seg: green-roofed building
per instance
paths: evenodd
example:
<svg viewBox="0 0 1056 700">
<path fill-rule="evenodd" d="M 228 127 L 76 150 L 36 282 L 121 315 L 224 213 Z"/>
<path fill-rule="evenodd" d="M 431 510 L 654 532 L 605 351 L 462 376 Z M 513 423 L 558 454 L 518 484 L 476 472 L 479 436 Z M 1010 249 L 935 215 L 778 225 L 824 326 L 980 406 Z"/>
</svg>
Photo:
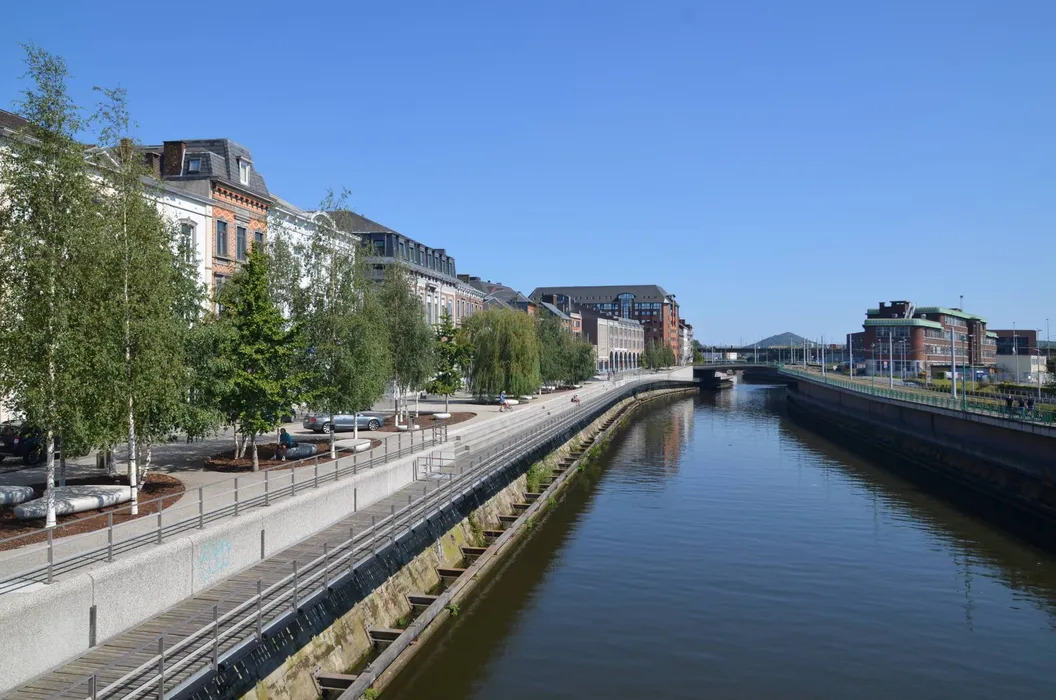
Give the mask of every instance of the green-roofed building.
<svg viewBox="0 0 1056 700">
<path fill-rule="evenodd" d="M 996 362 L 996 340 L 986 327 L 986 319 L 957 308 L 934 306 L 918 306 L 908 301 L 880 302 L 879 307 L 867 309 L 861 346 L 867 372 L 887 375 L 893 368 L 895 376 L 903 377 L 935 376 L 935 372 L 949 372 L 955 363 L 957 371 L 963 374 L 969 367 L 972 373 L 990 373 Z"/>
</svg>

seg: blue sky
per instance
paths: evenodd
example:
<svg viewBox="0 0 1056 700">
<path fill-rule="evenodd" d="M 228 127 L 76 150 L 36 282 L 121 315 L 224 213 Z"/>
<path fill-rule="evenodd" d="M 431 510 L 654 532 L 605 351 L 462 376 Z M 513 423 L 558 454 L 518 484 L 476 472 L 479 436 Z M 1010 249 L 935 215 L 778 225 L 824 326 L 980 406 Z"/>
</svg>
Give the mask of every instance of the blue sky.
<svg viewBox="0 0 1056 700">
<path fill-rule="evenodd" d="M 782 331 L 835 338 L 859 328 L 865 308 L 887 299 L 911 299 L 919 305 L 963 305 L 998 327 L 1044 328 L 1047 316 L 1056 322 L 1056 226 L 1056 2 L 900 1 L 867 4 L 840 0 L 713 2 L 535 0 L 531 2 L 236 2 L 9 3 L 0 26 L 0 106 L 10 108 L 21 90 L 22 42 L 32 41 L 68 60 L 79 102 L 94 105 L 91 85 L 127 87 L 142 141 L 227 136 L 247 146 L 272 191 L 306 208 L 318 203 L 327 188 L 349 187 L 356 211 L 456 256 L 458 269 L 529 291 L 539 285 L 657 283 L 676 295 L 702 342 L 744 342 Z"/>
</svg>

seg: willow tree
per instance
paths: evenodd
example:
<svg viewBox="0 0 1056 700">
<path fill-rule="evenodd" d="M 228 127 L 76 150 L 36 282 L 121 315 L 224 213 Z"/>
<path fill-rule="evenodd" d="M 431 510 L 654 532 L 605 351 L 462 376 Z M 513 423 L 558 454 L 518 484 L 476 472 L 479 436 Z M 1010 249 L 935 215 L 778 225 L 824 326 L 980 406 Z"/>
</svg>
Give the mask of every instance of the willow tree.
<svg viewBox="0 0 1056 700">
<path fill-rule="evenodd" d="M 93 310 L 102 300 L 108 272 L 98 266 L 106 247 L 100 225 L 98 189 L 91 179 L 84 146 L 76 140 L 85 123 L 67 88 L 68 69 L 62 59 L 32 45 L 25 47 L 30 85 L 24 92 L 18 112 L 29 124 L 10 144 L 10 151 L 0 159 L 0 304 L 5 314 L 0 330 L 0 391 L 12 408 L 43 431 L 46 460 L 46 527 L 55 527 L 55 436 L 62 435 L 64 452 L 94 442 L 98 428 L 93 409 L 101 390 Z"/>
<path fill-rule="evenodd" d="M 540 384 L 540 352 L 534 319 L 526 314 L 505 308 L 493 308 L 470 317 L 467 321 L 469 340 L 473 359 L 470 371 L 470 384 L 472 392 L 479 398 L 495 397 L 504 391 L 514 396 L 532 393 Z"/>
<path fill-rule="evenodd" d="M 188 381 L 185 358 L 187 331 L 195 319 L 188 315 L 202 306 L 202 292 L 189 259 L 193 252 L 183 247 L 174 222 L 168 221 L 161 215 L 154 192 L 148 185 L 150 173 L 132 140 L 125 93 L 123 89 L 101 90 L 105 98 L 97 113 L 102 146 L 93 156 L 101 182 L 101 224 L 107 245 L 106 258 L 98 261 L 110 281 L 104 303 L 96 307 L 96 342 L 106 356 L 103 360 L 112 383 L 100 403 L 100 416 L 107 418 L 109 444 L 122 439 L 127 442 L 128 475 L 132 498 L 131 513 L 137 515 L 140 472 L 145 477 L 151 466 L 152 446 L 181 428 Z"/>
</svg>

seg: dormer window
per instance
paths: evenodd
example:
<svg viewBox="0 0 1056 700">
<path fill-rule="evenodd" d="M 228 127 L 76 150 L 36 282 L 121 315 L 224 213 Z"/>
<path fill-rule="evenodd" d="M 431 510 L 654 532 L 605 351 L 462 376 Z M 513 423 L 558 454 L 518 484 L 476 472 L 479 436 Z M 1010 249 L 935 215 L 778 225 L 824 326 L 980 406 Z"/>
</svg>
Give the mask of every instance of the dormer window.
<svg viewBox="0 0 1056 700">
<path fill-rule="evenodd" d="M 238 162 L 239 168 L 239 179 L 241 184 L 248 185 L 250 180 L 251 166 L 250 161 L 239 158 Z"/>
<path fill-rule="evenodd" d="M 187 165 L 186 170 L 187 174 L 196 174 L 200 173 L 201 169 L 201 158 L 189 158 L 187 161 Z"/>
</svg>

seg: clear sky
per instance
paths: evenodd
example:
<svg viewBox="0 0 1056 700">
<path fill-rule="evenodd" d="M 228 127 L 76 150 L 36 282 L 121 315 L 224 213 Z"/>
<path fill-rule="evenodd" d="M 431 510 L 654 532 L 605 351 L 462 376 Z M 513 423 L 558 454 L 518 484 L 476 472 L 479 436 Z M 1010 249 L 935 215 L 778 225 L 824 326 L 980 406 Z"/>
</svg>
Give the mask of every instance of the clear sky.
<svg viewBox="0 0 1056 700">
<path fill-rule="evenodd" d="M 642 1 L 282 2 L 9 2 L 0 15 L 0 106 L 12 107 L 23 70 L 20 42 L 32 41 L 68 60 L 77 99 L 92 106 L 91 85 L 127 87 L 142 141 L 227 136 L 248 147 L 272 192 L 310 209 L 329 187 L 350 189 L 355 210 L 456 257 L 458 270 L 530 291 L 540 285 L 658 283 L 674 294 L 702 342 L 737 342 L 785 331 L 836 338 L 859 328 L 865 309 L 884 299 L 910 299 L 920 305 L 963 305 L 999 327 L 1041 328 L 1056 317 L 1056 145 L 1056 1 L 896 0 L 868 3 L 843 0 Z"/>
</svg>

